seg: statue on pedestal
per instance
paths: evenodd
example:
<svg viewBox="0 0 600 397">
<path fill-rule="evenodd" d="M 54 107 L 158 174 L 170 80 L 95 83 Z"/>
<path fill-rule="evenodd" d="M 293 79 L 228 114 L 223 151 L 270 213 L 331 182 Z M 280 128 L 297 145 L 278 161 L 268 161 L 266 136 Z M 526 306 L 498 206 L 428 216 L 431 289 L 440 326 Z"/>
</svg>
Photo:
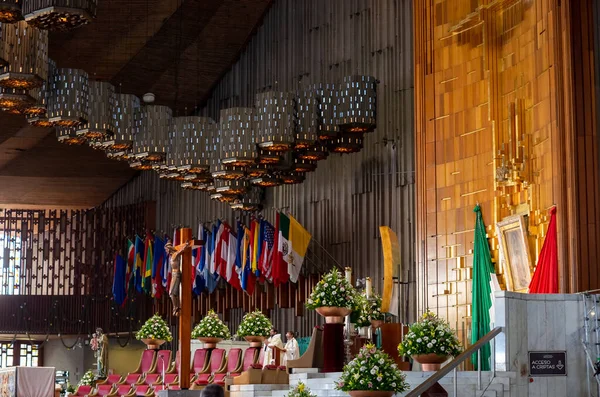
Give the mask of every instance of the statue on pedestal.
<svg viewBox="0 0 600 397">
<path fill-rule="evenodd" d="M 165 244 L 165 249 L 170 258 L 171 273 L 172 277 L 169 291 L 169 295 L 171 298 L 173 306 L 173 310 L 172 314 L 178 317 L 181 310 L 180 294 L 181 274 L 181 255 L 190 244 L 188 240 L 181 248 L 177 249 L 173 246 L 170 240 Z"/>
<path fill-rule="evenodd" d="M 94 355 L 97 361 L 97 374 L 98 378 L 106 378 L 108 374 L 108 339 L 101 328 L 97 328 L 95 333 L 92 335 L 92 339 L 90 343 L 91 348 L 94 352 Z"/>
</svg>

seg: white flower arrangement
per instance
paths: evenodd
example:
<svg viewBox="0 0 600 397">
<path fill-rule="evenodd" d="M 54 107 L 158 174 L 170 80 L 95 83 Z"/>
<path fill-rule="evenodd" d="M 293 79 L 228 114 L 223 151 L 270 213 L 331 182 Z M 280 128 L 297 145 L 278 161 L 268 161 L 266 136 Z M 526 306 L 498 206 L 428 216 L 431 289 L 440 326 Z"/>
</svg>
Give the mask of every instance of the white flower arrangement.
<svg viewBox="0 0 600 397">
<path fill-rule="evenodd" d="M 356 304 L 355 301 L 356 291 L 353 287 L 336 268 L 330 272 L 324 275 L 314 288 L 306 304 L 306 309 L 313 310 L 322 307 L 337 307 L 354 309 Z"/>
<path fill-rule="evenodd" d="M 411 325 L 408 333 L 398 347 L 399 354 L 402 356 L 412 356 L 432 353 L 444 356 L 451 356 L 455 357 L 462 352 L 462 346 L 455 333 L 450 327 L 448 323 L 428 310 L 422 317 L 420 321 Z"/>
<path fill-rule="evenodd" d="M 383 320 L 384 316 L 381 310 L 382 298 L 378 295 L 372 293 L 370 301 L 366 296 L 366 292 L 356 294 L 355 301 L 355 309 L 351 317 L 351 321 L 359 327 L 362 327 L 371 325 L 371 321 L 379 320 Z"/>
<path fill-rule="evenodd" d="M 268 337 L 273 326 L 269 319 L 260 311 L 254 311 L 256 312 L 249 313 L 244 316 L 242 321 L 239 326 L 237 334 L 239 337 L 252 336 L 257 336 Z"/>
<path fill-rule="evenodd" d="M 168 326 L 164 320 L 157 313 L 154 316 L 147 320 L 140 330 L 136 334 L 136 339 L 140 340 L 143 339 L 149 339 L 164 340 L 168 342 L 172 340 L 172 335 L 170 330 Z"/>
<path fill-rule="evenodd" d="M 206 316 L 196 325 L 191 334 L 191 338 L 198 338 L 202 337 L 227 339 L 231 337 L 230 331 L 226 325 L 221 321 L 216 313 L 211 309 Z"/>
<path fill-rule="evenodd" d="M 367 390 L 368 391 L 392 391 L 396 393 L 403 393 L 411 388 L 406 381 L 406 376 L 397 367 L 393 360 L 384 352 L 378 349 L 372 344 L 368 344 L 362 347 L 356 358 L 346 365 L 341 376 L 336 384 L 336 389 L 346 392 Z"/>
<path fill-rule="evenodd" d="M 90 386 L 94 387 L 96 382 L 96 378 L 91 370 L 86 371 L 78 384 L 78 386 Z"/>
</svg>

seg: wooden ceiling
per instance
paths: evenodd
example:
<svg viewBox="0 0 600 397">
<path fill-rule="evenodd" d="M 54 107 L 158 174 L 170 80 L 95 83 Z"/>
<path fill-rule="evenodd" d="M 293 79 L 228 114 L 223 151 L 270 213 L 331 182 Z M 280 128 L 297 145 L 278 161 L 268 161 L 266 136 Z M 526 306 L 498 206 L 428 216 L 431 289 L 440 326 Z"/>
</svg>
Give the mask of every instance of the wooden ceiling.
<svg viewBox="0 0 600 397">
<path fill-rule="evenodd" d="M 156 95 L 156 103 L 171 106 L 177 116 L 189 113 L 206 101 L 213 87 L 234 62 L 256 28 L 273 0 L 127 0 L 99 0 L 97 18 L 92 24 L 70 32 L 50 34 L 49 56 L 56 61 L 58 66 L 85 69 L 92 78 L 113 82 L 119 92 L 133 93 L 140 96 L 150 91 Z M 57 143 L 53 130 L 30 127 L 22 117 L 0 112 L 0 207 L 28 208 L 45 207 L 85 208 L 99 205 L 136 174 L 126 164 L 106 159 L 103 153 L 84 146 L 68 146 Z"/>
</svg>

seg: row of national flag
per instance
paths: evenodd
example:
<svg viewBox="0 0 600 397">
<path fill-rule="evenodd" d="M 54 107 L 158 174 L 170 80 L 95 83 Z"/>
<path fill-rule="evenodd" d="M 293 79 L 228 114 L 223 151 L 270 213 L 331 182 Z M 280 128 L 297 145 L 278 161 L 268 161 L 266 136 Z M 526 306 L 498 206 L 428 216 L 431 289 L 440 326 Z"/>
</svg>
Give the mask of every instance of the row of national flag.
<svg viewBox="0 0 600 397">
<path fill-rule="evenodd" d="M 202 246 L 192 248 L 192 257 L 193 275 L 191 288 L 194 294 L 198 295 L 205 291 L 212 293 L 222 278 L 234 288 L 252 295 L 257 282 L 262 283 L 269 282 L 277 286 L 289 281 L 294 282 L 298 280 L 311 235 L 292 215 L 277 213 L 275 226 L 263 219 L 253 219 L 248 226 L 238 222 L 235 227 L 225 222 L 218 221 L 209 228 L 199 225 L 197 238 L 204 242 Z M 165 250 L 166 238 L 148 233 L 144 238 L 137 235 L 133 241 L 128 239 L 126 257 L 116 254 L 114 263 L 113 295 L 116 303 L 120 305 L 124 304 L 128 296 L 136 292 L 159 298 L 169 290 L 171 278 L 170 259 Z M 175 246 L 185 242 L 178 241 L 178 234 L 176 229 L 171 243 Z"/>
</svg>

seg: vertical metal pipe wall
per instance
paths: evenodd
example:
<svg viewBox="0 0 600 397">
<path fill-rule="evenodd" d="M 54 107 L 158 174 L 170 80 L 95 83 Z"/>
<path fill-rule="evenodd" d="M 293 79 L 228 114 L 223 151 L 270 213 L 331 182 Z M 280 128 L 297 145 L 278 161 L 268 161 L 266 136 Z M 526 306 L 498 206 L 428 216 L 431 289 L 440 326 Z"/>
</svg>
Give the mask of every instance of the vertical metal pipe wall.
<svg viewBox="0 0 600 397">
<path fill-rule="evenodd" d="M 354 74 L 372 75 L 380 81 L 377 90 L 377 131 L 366 136 L 363 149 L 359 154 L 333 155 L 319 163 L 317 171 L 309 175 L 303 184 L 269 189 L 263 212 L 266 218 L 275 222 L 275 208 L 287 208 L 342 265 L 352 267 L 357 277 L 373 276 L 378 292 L 382 290 L 383 262 L 379 231 L 379 225 L 388 225 L 398 234 L 403 264 L 410 268 L 409 294 L 403 298 L 402 307 L 409 308 L 410 318 L 415 315 L 415 201 L 414 178 L 412 0 L 276 0 L 256 33 L 231 69 L 215 87 L 202 114 L 217 120 L 220 109 L 235 106 L 253 106 L 255 93 L 267 90 L 295 90 L 315 83 L 341 81 L 344 76 Z M 234 214 L 227 205 L 211 202 L 206 193 L 183 191 L 176 182 L 159 180 L 154 173 L 146 172 L 122 188 L 106 204 L 110 206 L 146 200 L 157 200 L 157 227 L 166 231 L 175 225 L 185 225 L 196 228 L 198 224 L 219 218 L 233 221 Z M 293 316 L 292 310 L 283 310 L 273 315 L 280 318 Z M 277 323 L 292 326 L 295 322 L 291 319 Z"/>
</svg>

